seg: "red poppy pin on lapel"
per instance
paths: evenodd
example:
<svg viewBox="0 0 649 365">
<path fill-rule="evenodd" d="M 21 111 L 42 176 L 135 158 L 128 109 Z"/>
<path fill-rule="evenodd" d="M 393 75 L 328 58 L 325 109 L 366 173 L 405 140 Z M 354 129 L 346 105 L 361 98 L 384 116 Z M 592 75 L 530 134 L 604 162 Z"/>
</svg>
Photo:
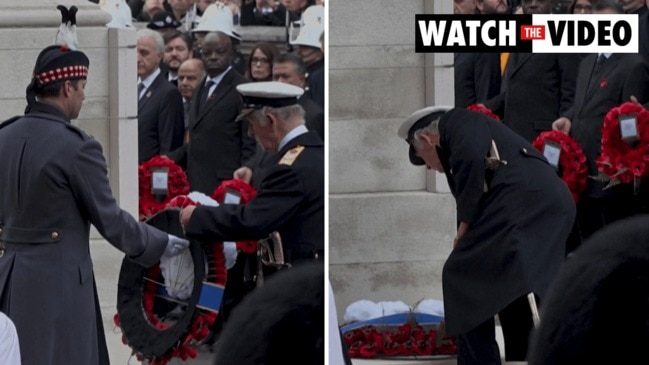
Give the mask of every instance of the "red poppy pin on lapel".
<svg viewBox="0 0 649 365">
<path fill-rule="evenodd" d="M 216 99 L 216 96 L 213 94 L 211 94 L 208 99 L 210 101 L 212 101 Z"/>
<path fill-rule="evenodd" d="M 604 79 L 600 81 L 600 88 L 606 88 L 608 85 L 608 83 L 606 79 Z"/>
</svg>

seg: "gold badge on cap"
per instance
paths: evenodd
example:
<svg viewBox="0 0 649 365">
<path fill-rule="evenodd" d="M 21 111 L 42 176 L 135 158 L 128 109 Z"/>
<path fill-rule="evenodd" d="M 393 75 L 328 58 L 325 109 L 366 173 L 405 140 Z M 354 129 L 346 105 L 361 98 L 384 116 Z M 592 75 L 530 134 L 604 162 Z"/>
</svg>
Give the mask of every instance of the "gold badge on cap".
<svg viewBox="0 0 649 365">
<path fill-rule="evenodd" d="M 279 162 L 279 164 L 291 166 L 304 149 L 306 147 L 302 146 L 298 146 L 286 152 L 282 158 Z"/>
</svg>

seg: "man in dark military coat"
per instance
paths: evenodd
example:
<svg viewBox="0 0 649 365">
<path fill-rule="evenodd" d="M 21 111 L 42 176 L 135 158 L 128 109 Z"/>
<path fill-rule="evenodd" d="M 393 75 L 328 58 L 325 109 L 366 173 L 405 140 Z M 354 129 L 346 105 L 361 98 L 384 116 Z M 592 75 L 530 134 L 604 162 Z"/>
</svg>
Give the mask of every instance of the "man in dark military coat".
<svg viewBox="0 0 649 365">
<path fill-rule="evenodd" d="M 428 107 L 412 114 L 399 128 L 398 135 L 410 144 L 410 161 L 416 165 L 423 165 L 446 174 L 450 188 L 455 198 L 459 225 L 453 249 L 443 268 L 443 289 L 447 331 L 458 336 L 458 350 L 459 364 L 500 364 L 499 350 L 495 339 L 494 316 L 498 314 L 503 329 L 506 361 L 524 361 L 527 350 L 527 339 L 533 324 L 527 296 L 530 292 L 542 299 L 564 256 L 566 239 L 574 221 L 575 207 L 569 190 L 543 156 L 534 147 L 504 125 L 484 115 L 461 109 L 451 109 L 444 107 Z"/>
<path fill-rule="evenodd" d="M 259 82 L 240 85 L 236 89 L 244 98 L 244 108 L 238 119 L 246 118 L 249 123 L 249 133 L 264 150 L 274 153 L 261 180 L 257 195 L 245 205 L 233 205 L 225 204 L 218 207 L 201 206 L 184 208 L 181 213 L 181 221 L 188 237 L 212 241 L 249 240 L 266 238 L 274 231 L 279 232 L 283 242 L 286 261 L 294 264 L 302 260 L 324 259 L 324 144 L 315 131 L 308 131 L 304 125 L 304 112 L 297 99 L 304 91 L 299 87 L 277 82 Z"/>
<path fill-rule="evenodd" d="M 128 213 L 119 208 L 112 194 L 107 176 L 107 168 L 100 144 L 69 121 L 78 117 L 84 98 L 89 61 L 84 53 L 50 45 L 39 54 L 27 93 L 28 107 L 25 116 L 13 118 L 0 125 L 0 153 L 3 157 L 3 166 L 0 175 L 0 310 L 8 315 L 14 323 L 18 333 L 22 364 L 57 365 L 80 364 L 89 365 L 108 364 L 109 360 L 89 248 L 90 224 L 94 226 L 106 240 L 133 260 L 145 266 L 154 265 L 163 254 L 174 255 L 188 243 L 143 223 L 139 223 Z"/>
</svg>

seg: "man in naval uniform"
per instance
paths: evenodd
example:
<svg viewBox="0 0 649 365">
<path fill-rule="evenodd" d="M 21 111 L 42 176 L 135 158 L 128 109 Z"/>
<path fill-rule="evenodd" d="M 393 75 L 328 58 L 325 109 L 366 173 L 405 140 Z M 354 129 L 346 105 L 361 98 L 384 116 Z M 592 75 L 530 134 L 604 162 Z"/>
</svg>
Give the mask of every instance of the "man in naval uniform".
<svg viewBox="0 0 649 365">
<path fill-rule="evenodd" d="M 152 266 L 164 255 L 173 256 L 188 246 L 188 242 L 167 234 L 146 224 L 137 222 L 130 214 L 119 208 L 112 194 L 107 176 L 107 168 L 100 144 L 70 121 L 78 117 L 84 99 L 89 60 L 84 53 L 56 45 L 45 48 L 39 54 L 27 92 L 28 105 L 25 116 L 12 118 L 0 125 L 0 154 L 4 160 L 0 177 L 0 310 L 8 315 L 14 323 L 18 334 L 22 363 L 58 365 L 77 364 L 91 365 L 108 364 L 109 360 L 89 248 L 90 224 L 94 226 L 109 243 L 143 266 Z"/>
<path fill-rule="evenodd" d="M 507 127 L 482 114 L 458 108 L 429 107 L 415 112 L 403 122 L 397 134 L 410 145 L 409 156 L 412 165 L 423 165 L 445 174 L 456 201 L 458 228 L 453 249 L 443 268 L 443 290 L 447 332 L 458 337 L 458 364 L 501 364 L 498 345 L 495 340 L 494 317 L 498 313 L 505 342 L 505 357 L 507 361 L 525 361 L 529 334 L 533 326 L 532 315 L 527 295 L 533 293 L 542 301 L 546 290 L 563 260 L 566 240 L 575 216 L 575 206 L 568 188 L 543 156 L 533 146 Z"/>
<path fill-rule="evenodd" d="M 324 258 L 324 144 L 315 131 L 308 131 L 304 124 L 304 111 L 298 103 L 298 97 L 304 93 L 300 87 L 277 82 L 258 82 L 238 85 L 237 90 L 242 96 L 244 107 L 236 120 L 247 120 L 249 124 L 248 134 L 254 137 L 263 150 L 274 153 L 261 181 L 256 196 L 245 205 L 224 204 L 217 207 L 199 206 L 185 207 L 179 217 L 188 237 L 208 241 L 260 240 L 267 237 L 274 231 L 278 231 L 283 242 L 285 260 L 292 264 Z"/>
</svg>

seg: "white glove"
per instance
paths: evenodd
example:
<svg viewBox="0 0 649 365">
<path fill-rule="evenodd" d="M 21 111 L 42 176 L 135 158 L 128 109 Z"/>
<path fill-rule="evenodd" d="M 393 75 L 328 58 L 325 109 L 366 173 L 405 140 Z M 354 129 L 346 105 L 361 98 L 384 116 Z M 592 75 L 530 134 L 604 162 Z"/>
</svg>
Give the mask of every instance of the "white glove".
<svg viewBox="0 0 649 365">
<path fill-rule="evenodd" d="M 226 263 L 225 261 L 226 270 L 228 270 L 232 268 L 236 263 L 237 256 L 238 254 L 235 242 L 224 242 L 223 247 L 224 254 Z"/>
<path fill-rule="evenodd" d="M 189 241 L 169 234 L 167 246 L 160 260 L 160 266 L 164 279 L 166 290 L 170 296 L 178 299 L 185 300 L 190 297 L 193 289 L 193 277 L 194 269 L 190 251 L 188 249 L 189 245 Z"/>
<path fill-rule="evenodd" d="M 190 298 L 193 290 L 194 282 L 194 266 L 190 251 L 188 250 L 182 250 L 182 253 L 171 257 L 163 255 L 160 260 L 160 266 L 162 275 L 164 279 L 165 287 L 167 292 L 171 297 L 183 300 Z"/>
<path fill-rule="evenodd" d="M 168 234 L 168 241 L 167 246 L 163 254 L 164 257 L 172 257 L 177 255 L 181 253 L 181 252 L 189 247 L 189 241 L 170 234 Z"/>
</svg>

